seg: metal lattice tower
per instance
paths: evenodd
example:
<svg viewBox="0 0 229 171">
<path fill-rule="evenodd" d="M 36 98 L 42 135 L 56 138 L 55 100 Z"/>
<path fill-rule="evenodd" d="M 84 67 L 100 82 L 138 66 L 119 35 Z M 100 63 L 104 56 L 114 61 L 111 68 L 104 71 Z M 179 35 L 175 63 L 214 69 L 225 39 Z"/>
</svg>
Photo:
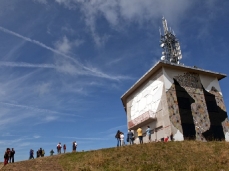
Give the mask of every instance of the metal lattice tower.
<svg viewBox="0 0 229 171">
<path fill-rule="evenodd" d="M 161 60 L 167 61 L 173 63 L 177 64 L 181 63 L 179 62 L 182 58 L 182 56 L 179 42 L 174 33 L 174 31 L 168 29 L 167 22 L 165 18 L 163 16 L 162 21 L 164 31 L 164 35 L 161 34 L 161 30 L 160 32 L 161 36 L 161 41 L 160 39 L 161 44 L 160 45 L 163 50 Z"/>
</svg>

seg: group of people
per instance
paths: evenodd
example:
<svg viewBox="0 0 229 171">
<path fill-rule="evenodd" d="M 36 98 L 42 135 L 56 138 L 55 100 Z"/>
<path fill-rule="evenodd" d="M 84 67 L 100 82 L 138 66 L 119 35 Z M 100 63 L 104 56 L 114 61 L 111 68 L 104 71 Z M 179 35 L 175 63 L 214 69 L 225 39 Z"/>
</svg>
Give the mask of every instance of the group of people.
<svg viewBox="0 0 229 171">
<path fill-rule="evenodd" d="M 117 140 L 117 147 L 120 146 L 124 146 L 125 144 L 124 137 L 124 133 L 119 130 L 118 130 L 115 136 L 115 137 Z M 131 146 L 134 142 L 135 138 L 133 133 L 129 128 L 127 135 L 126 141 L 129 142 L 129 143 Z M 143 132 L 141 128 L 139 127 L 136 132 L 137 132 L 138 137 L 140 145 L 141 144 L 143 144 Z M 151 131 L 150 126 L 147 126 L 147 128 L 145 132 L 147 137 L 148 142 L 151 142 L 151 133 L 152 129 Z"/>
<path fill-rule="evenodd" d="M 11 148 L 7 148 L 4 155 L 4 165 L 5 165 L 12 162 L 13 164 L 14 162 L 14 156 L 15 152 L 14 148 L 10 149 Z"/>
<path fill-rule="evenodd" d="M 43 157 L 44 157 L 45 153 L 45 150 L 41 148 L 37 150 L 36 154 L 36 158 Z M 29 155 L 29 159 L 34 159 L 34 150 L 32 149 L 30 149 Z"/>
<path fill-rule="evenodd" d="M 61 154 L 61 152 L 62 146 L 60 142 L 57 144 L 57 154 Z M 77 144 L 75 140 L 72 145 L 72 151 L 75 152 L 76 152 Z M 66 144 L 64 144 L 63 146 L 64 154 L 66 151 Z M 51 149 L 50 154 L 53 155 L 54 151 L 52 150 Z"/>
</svg>

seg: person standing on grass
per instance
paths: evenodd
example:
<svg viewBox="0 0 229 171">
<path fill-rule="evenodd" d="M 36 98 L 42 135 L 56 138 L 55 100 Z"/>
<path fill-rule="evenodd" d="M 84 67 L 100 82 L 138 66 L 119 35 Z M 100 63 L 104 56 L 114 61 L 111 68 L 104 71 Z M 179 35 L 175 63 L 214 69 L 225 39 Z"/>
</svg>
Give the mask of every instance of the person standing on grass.
<svg viewBox="0 0 229 171">
<path fill-rule="evenodd" d="M 133 132 L 129 129 L 127 136 L 127 138 L 129 142 L 130 145 L 134 144 L 133 143 L 133 136 L 134 138 Z"/>
<path fill-rule="evenodd" d="M 39 151 L 39 156 L 42 157 L 42 148 L 40 148 Z"/>
<path fill-rule="evenodd" d="M 62 147 L 60 141 L 57 145 L 57 153 L 60 154 L 61 154 L 61 149 Z"/>
<path fill-rule="evenodd" d="M 45 154 L 45 150 L 43 149 L 42 149 L 42 156 L 43 158 Z"/>
<path fill-rule="evenodd" d="M 121 142 L 120 146 L 124 146 L 124 134 L 122 132 L 120 135 L 120 140 Z"/>
<path fill-rule="evenodd" d="M 34 152 L 31 148 L 30 151 L 30 155 L 29 159 L 34 159 L 34 155 L 33 157 L 34 153 Z"/>
<path fill-rule="evenodd" d="M 143 138 L 142 133 L 142 129 L 139 127 L 137 130 L 139 141 L 140 144 L 143 144 Z"/>
<path fill-rule="evenodd" d="M 117 146 L 118 148 L 121 144 L 120 139 L 120 134 L 121 134 L 120 130 L 118 130 L 115 136 L 115 137 L 117 140 Z"/>
<path fill-rule="evenodd" d="M 77 144 L 75 140 L 73 143 L 73 152 L 76 152 Z"/>
<path fill-rule="evenodd" d="M 54 153 L 53 148 L 50 152 L 50 156 L 53 156 Z"/>
<path fill-rule="evenodd" d="M 65 154 L 66 149 L 66 145 L 64 143 L 63 148 Z"/>
<path fill-rule="evenodd" d="M 8 152 L 8 148 L 7 148 L 4 155 L 4 167 L 7 163 L 8 164 L 9 157 Z"/>
<path fill-rule="evenodd" d="M 39 148 L 36 153 L 36 158 L 40 157 Z"/>
<path fill-rule="evenodd" d="M 11 151 L 11 157 L 10 155 L 11 159 L 9 159 L 13 161 L 11 162 L 14 163 L 14 157 L 15 151 L 13 147 Z"/>
<path fill-rule="evenodd" d="M 146 137 L 147 135 L 148 142 L 151 142 L 151 131 L 150 126 L 147 126 L 146 133 Z"/>
<path fill-rule="evenodd" d="M 7 151 L 8 151 L 8 163 L 11 163 L 11 151 L 9 147 Z"/>
</svg>

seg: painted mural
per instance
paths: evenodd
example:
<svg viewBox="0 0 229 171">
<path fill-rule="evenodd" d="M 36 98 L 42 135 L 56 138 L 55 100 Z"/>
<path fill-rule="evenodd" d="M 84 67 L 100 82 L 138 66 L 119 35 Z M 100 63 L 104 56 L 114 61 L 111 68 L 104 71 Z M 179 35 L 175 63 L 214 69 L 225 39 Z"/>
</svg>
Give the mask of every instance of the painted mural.
<svg viewBox="0 0 229 171">
<path fill-rule="evenodd" d="M 172 85 L 167 91 L 166 93 L 169 111 L 170 120 L 173 126 L 177 130 L 173 134 L 181 133 L 186 138 L 199 140 L 204 141 L 215 139 L 221 140 L 225 138 L 227 140 L 229 136 L 229 121 L 228 121 L 225 107 L 222 96 L 215 87 L 212 87 L 211 91 L 207 92 L 203 87 L 201 83 L 199 75 L 194 73 L 185 73 L 178 75 L 173 78 L 174 83 Z"/>
</svg>

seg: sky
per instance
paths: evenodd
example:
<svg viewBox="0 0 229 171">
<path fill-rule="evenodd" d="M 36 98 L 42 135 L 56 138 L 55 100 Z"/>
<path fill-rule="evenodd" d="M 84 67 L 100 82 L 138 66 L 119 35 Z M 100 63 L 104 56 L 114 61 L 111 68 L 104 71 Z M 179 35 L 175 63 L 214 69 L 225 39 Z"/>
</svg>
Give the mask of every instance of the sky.
<svg viewBox="0 0 229 171">
<path fill-rule="evenodd" d="M 52 148 L 56 151 L 57 142 L 67 145 L 67 152 L 72 151 L 72 142 L 77 140 L 78 146 L 77 151 L 107 148 L 116 146 L 115 135 L 118 129 L 125 133 L 127 132 L 127 118 L 120 97 L 143 75 L 160 59 L 162 50 L 159 45 L 160 38 L 159 29 L 162 25 L 162 17 L 167 18 L 168 26 L 173 29 L 180 43 L 183 57 L 181 62 L 188 66 L 196 66 L 200 68 L 228 74 L 229 52 L 229 19 L 229 1 L 223 0 L 210 0 L 206 1 L 192 0 L 102 0 L 6 0 L 0 2 L 0 114 L 0 150 L 3 155 L 6 148 L 16 148 L 15 161 L 28 160 L 30 148 L 36 151 L 40 147 L 45 149 L 47 156 Z M 220 83 L 225 102 L 226 108 L 229 108 L 229 89 L 228 78 L 224 78 Z"/>
</svg>

